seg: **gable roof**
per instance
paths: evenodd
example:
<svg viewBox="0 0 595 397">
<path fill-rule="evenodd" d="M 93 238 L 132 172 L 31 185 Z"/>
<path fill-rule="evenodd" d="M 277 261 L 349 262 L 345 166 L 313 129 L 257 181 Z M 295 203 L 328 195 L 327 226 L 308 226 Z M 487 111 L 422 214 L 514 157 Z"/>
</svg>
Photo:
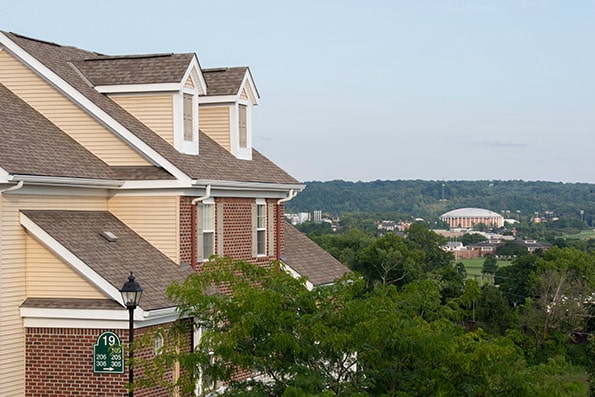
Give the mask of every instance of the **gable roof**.
<svg viewBox="0 0 595 397">
<path fill-rule="evenodd" d="M 248 67 L 224 67 L 222 68 L 211 68 L 203 69 L 203 73 L 207 84 L 207 94 L 210 96 L 217 96 L 238 95 L 240 92 L 241 86 L 248 70 Z"/>
<path fill-rule="evenodd" d="M 0 83 L 0 166 L 6 171 L 14 174 L 99 179 L 117 179 L 116 175 L 109 166 L 82 146 Z"/>
<path fill-rule="evenodd" d="M 215 180 L 296 185 L 298 181 L 257 151 L 253 150 L 253 160 L 240 160 L 221 147 L 216 157 L 208 152 L 219 145 L 201 133 L 199 140 L 200 154 L 196 156 L 180 153 L 171 145 L 107 96 L 95 90 L 81 72 L 74 66 L 74 62 L 103 57 L 103 55 L 73 47 L 60 45 L 29 38 L 12 33 L 0 32 L 0 39 L 5 36 L 60 79 L 75 90 L 76 100 L 92 114 L 106 113 L 101 122 L 107 125 L 123 139 L 133 145 L 146 156 L 173 175 L 181 178 L 181 173 L 194 180 Z M 213 177 L 212 169 L 217 169 L 219 177 Z M 205 139 L 207 143 L 207 147 L 202 146 Z"/>
<path fill-rule="evenodd" d="M 81 60 L 73 61 L 74 66 L 95 86 L 102 85 L 143 84 L 176 83 L 181 82 L 194 56 L 190 53 L 182 54 L 171 54 L 124 55 L 108 56 L 97 56 Z"/>
<path fill-rule="evenodd" d="M 21 210 L 23 215 L 49 235 L 50 238 L 75 256 L 114 288 L 119 290 L 132 270 L 143 289 L 143 295 L 139 306 L 145 310 L 153 310 L 175 306 L 166 298 L 165 289 L 173 280 L 181 282 L 194 271 L 189 267 L 185 268 L 178 265 L 110 213 L 106 211 L 25 210 Z M 117 241 L 111 242 L 100 235 L 105 231 L 113 232 L 117 237 Z"/>
<path fill-rule="evenodd" d="M 305 278 L 315 286 L 330 284 L 350 271 L 348 268 L 289 223 L 284 221 L 285 229 L 285 255 L 280 259 L 297 273 Z"/>
</svg>

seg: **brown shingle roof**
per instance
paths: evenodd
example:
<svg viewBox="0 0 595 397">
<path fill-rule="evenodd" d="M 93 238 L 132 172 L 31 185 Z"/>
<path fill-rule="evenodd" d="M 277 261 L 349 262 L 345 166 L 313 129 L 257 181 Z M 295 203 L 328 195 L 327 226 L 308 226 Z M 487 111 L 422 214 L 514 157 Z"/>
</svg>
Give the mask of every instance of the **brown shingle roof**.
<svg viewBox="0 0 595 397">
<path fill-rule="evenodd" d="M 117 56 L 98 56 L 80 61 L 73 61 L 73 63 L 93 85 L 151 84 L 162 83 L 180 83 L 189 66 L 194 54 L 181 54 L 127 55 Z"/>
<path fill-rule="evenodd" d="M 158 167 L 152 166 L 112 166 L 111 168 L 116 176 L 121 180 L 171 180 L 176 178 L 163 169 Z"/>
<path fill-rule="evenodd" d="M 207 96 L 214 96 L 238 95 L 244 78 L 248 71 L 248 67 L 226 67 L 224 68 L 219 68 L 203 69 L 203 73 L 207 86 Z"/>
<path fill-rule="evenodd" d="M 9 173 L 27 175 L 54 176 L 80 178 L 103 179 L 117 179 L 115 174 L 109 166 L 82 146 L 0 83 L 0 166 Z"/>
<path fill-rule="evenodd" d="M 73 47 L 63 46 L 28 38 L 12 33 L 3 33 L 9 38 L 72 86 L 83 95 L 121 124 L 128 130 L 193 179 L 222 180 L 231 181 L 288 184 L 295 184 L 299 182 L 254 149 L 253 154 L 253 160 L 239 160 L 202 133 L 200 139 L 200 155 L 196 156 L 183 154 L 179 152 L 172 146 L 108 97 L 98 92 L 87 83 L 81 76 L 79 71 L 70 66 L 70 62 L 101 57 L 98 54 Z M 216 151 L 219 155 L 212 155 L 209 151 Z M 220 151 L 213 148 L 219 147 Z"/>
<path fill-rule="evenodd" d="M 189 268 L 182 268 L 157 249 L 110 213 L 105 211 L 81 211 L 21 210 L 22 213 L 116 288 L 120 289 L 132 270 L 143 290 L 143 294 L 140 307 L 145 310 L 151 310 L 173 306 L 165 294 L 165 289 L 174 280 L 181 282 L 193 271 Z M 109 231 L 117 235 L 117 241 L 110 242 L 100 235 L 104 231 Z"/>
<path fill-rule="evenodd" d="M 289 223 L 285 222 L 285 254 L 282 260 L 300 275 L 307 278 L 314 286 L 322 285 L 331 283 L 345 274 L 350 271 L 348 268 Z"/>
</svg>

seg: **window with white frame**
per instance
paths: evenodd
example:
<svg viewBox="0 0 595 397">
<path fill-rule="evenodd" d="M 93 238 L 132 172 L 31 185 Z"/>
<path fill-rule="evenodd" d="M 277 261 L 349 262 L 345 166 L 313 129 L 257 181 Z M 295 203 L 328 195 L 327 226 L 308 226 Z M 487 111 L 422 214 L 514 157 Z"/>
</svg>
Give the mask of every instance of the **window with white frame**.
<svg viewBox="0 0 595 397">
<path fill-rule="evenodd" d="M 214 391 L 219 385 L 215 378 L 213 377 L 211 369 L 215 363 L 214 351 L 210 350 L 208 351 L 209 359 L 209 363 L 205 365 L 200 365 L 198 368 L 199 372 L 195 392 L 196 395 L 204 395 L 209 392 Z M 194 333 L 195 349 L 199 349 L 201 341 L 208 329 L 204 326 L 199 326 L 196 324 Z"/>
<path fill-rule="evenodd" d="M 202 244 L 203 258 L 207 259 L 215 253 L 215 206 L 214 202 L 202 202 Z"/>
<path fill-rule="evenodd" d="M 183 135 L 185 141 L 193 141 L 193 95 L 185 93 L 183 95 Z"/>
<path fill-rule="evenodd" d="M 164 339 L 163 335 L 159 330 L 155 336 L 154 345 L 154 349 L 155 355 L 160 355 L 164 346 Z"/>
<path fill-rule="evenodd" d="M 257 255 L 260 256 L 266 255 L 266 245 L 267 223 L 267 219 L 266 202 L 258 200 L 256 204 L 256 241 Z"/>
<path fill-rule="evenodd" d="M 248 144 L 248 140 L 247 117 L 247 105 L 238 104 L 238 117 L 239 139 L 239 148 L 247 148 Z"/>
</svg>

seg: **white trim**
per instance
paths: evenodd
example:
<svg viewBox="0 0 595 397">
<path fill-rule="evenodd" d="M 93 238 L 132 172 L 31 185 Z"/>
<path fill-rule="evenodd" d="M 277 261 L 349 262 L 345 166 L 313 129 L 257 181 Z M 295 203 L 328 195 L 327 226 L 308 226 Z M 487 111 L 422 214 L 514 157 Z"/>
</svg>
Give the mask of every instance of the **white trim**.
<svg viewBox="0 0 595 397">
<path fill-rule="evenodd" d="M 56 88 L 99 120 L 116 135 L 139 151 L 143 155 L 169 172 L 177 178 L 186 181 L 190 181 L 190 178 L 172 163 L 127 129 L 115 119 L 107 113 L 43 64 L 7 37 L 4 33 L 0 32 L 0 43 L 4 45 L 12 54 L 38 73 L 42 76 Z"/>
<path fill-rule="evenodd" d="M 192 80 L 196 88 L 199 95 L 205 95 L 207 92 L 207 85 L 201 70 L 196 54 L 195 53 L 189 65 L 189 66 L 182 79 L 182 84 L 184 84 L 189 77 L 194 77 Z M 196 78 L 198 81 L 198 86 L 197 83 Z"/>
<path fill-rule="evenodd" d="M 153 84 L 133 84 L 111 85 L 98 85 L 93 88 L 100 93 L 112 94 L 119 93 L 136 93 L 159 92 L 176 92 L 181 90 L 183 86 L 181 83 L 155 83 Z"/>
<path fill-rule="evenodd" d="M 202 195 L 205 190 L 200 187 L 189 188 L 187 187 L 177 188 L 155 188 L 139 189 L 117 190 L 109 190 L 109 197 L 120 196 L 142 196 L 146 197 L 159 196 L 188 196 L 195 197 L 199 195 Z M 216 197 L 243 198 L 264 198 L 279 199 L 287 197 L 287 190 L 268 191 L 248 190 L 235 190 L 215 189 L 213 186 L 211 196 Z"/>
<path fill-rule="evenodd" d="M 199 100 L 198 103 L 201 104 L 217 104 L 230 103 L 237 102 L 239 98 L 239 95 L 229 95 L 225 96 L 199 96 Z"/>
<path fill-rule="evenodd" d="M 82 275 L 110 298 L 119 303 L 125 307 L 120 291 L 91 268 L 47 233 L 24 214 L 20 211 L 20 224 L 24 227 L 36 237 L 39 241 Z"/>
<path fill-rule="evenodd" d="M 70 187 L 44 185 L 28 184 L 26 183 L 21 190 L 20 190 L 14 194 L 32 195 L 55 196 L 91 197 L 95 197 L 104 198 L 108 197 L 108 192 L 111 191 L 107 188 L 102 189 L 91 187 L 76 187 L 68 186 Z"/>
<path fill-rule="evenodd" d="M 34 183 L 39 185 L 56 186 L 86 187 L 95 188 L 118 188 L 123 185 L 123 181 L 115 180 L 94 179 L 86 178 L 58 177 L 48 176 L 25 175 L 14 174 L 10 178 L 11 181 L 22 181 L 30 183 Z"/>
<path fill-rule="evenodd" d="M 23 319 L 24 326 L 27 328 L 37 327 L 48 328 L 98 328 L 129 329 L 129 324 L 128 311 L 124 308 L 121 310 L 112 310 L 102 309 L 98 310 L 90 309 L 57 309 L 20 307 L 20 314 Z M 180 318 L 175 308 L 168 308 L 145 312 L 139 309 L 135 310 L 134 319 L 134 329 L 168 323 L 172 323 Z"/>
<path fill-rule="evenodd" d="M 238 93 L 238 97 L 241 98 L 241 94 L 242 90 L 246 88 L 246 84 L 249 88 L 247 91 L 249 100 L 251 101 L 251 105 L 258 105 L 258 100 L 259 98 L 254 81 L 253 80 L 249 69 L 247 69 L 243 80 L 240 86 L 240 89 Z"/>
<path fill-rule="evenodd" d="M 173 95 L 173 128 L 174 146 L 178 151 L 186 154 L 197 155 L 199 154 L 199 145 L 198 141 L 199 121 L 198 104 L 197 102 L 198 98 L 196 90 L 192 91 L 186 88 L 181 90 Z M 192 133 L 193 137 L 192 141 L 186 141 L 184 138 L 184 119 L 183 115 L 184 105 L 184 94 L 192 94 L 192 106 L 193 118 Z"/>
<path fill-rule="evenodd" d="M 11 181 L 9 179 L 10 173 L 7 172 L 7 171 L 0 167 L 0 183 L 7 183 Z"/>
<path fill-rule="evenodd" d="M 118 189 L 162 189 L 181 188 L 188 187 L 188 185 L 183 183 L 178 180 L 144 180 L 140 181 L 136 180 L 134 181 L 125 181 Z"/>
<path fill-rule="evenodd" d="M 246 103 L 246 101 L 239 101 L 234 104 L 233 110 L 230 115 L 231 138 L 230 140 L 232 153 L 236 158 L 244 160 L 252 160 L 252 143 L 251 112 L 251 104 Z M 240 147 L 239 120 L 239 111 L 240 105 L 246 106 L 246 147 Z"/>
<path fill-rule="evenodd" d="M 243 182 L 233 181 L 211 180 L 201 179 L 199 180 L 194 180 L 192 184 L 194 186 L 202 186 L 211 185 L 215 188 L 223 190 L 248 190 L 279 191 L 283 191 L 283 193 L 291 189 L 298 191 L 302 191 L 307 185 L 297 183 L 297 184 L 264 183 L 254 182 Z"/>
</svg>

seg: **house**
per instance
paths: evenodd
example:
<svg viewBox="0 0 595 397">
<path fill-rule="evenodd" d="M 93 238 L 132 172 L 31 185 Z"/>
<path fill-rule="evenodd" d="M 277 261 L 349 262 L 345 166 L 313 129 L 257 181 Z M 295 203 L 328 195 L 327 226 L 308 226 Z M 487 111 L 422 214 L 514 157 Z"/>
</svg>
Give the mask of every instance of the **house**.
<svg viewBox="0 0 595 397">
<path fill-rule="evenodd" d="M 248 67 L 202 69 L 195 54 L 106 55 L 0 31 L 0 341 L 0 387 L 4 396 L 19 396 L 75 394 L 81 396 L 124 396 L 127 377 L 119 367 L 105 373 L 97 370 L 94 349 L 102 335 L 121 339 L 127 350 L 128 318 L 119 290 L 132 271 L 144 290 L 140 305 L 134 313 L 134 328 L 138 334 L 178 322 L 176 310 L 165 296 L 165 288 L 174 280 L 181 281 L 214 254 L 264 265 L 283 259 L 289 272 L 307 279 L 310 286 L 328 284 L 348 270 L 283 222 L 284 204 L 305 187 L 253 148 L 252 111 L 260 97 Z M 135 391 L 136 396 L 168 395 L 162 389 Z M 179 369 L 173 366 L 167 376 L 178 377 Z M 148 357 L 155 352 L 143 351 Z"/>
</svg>

